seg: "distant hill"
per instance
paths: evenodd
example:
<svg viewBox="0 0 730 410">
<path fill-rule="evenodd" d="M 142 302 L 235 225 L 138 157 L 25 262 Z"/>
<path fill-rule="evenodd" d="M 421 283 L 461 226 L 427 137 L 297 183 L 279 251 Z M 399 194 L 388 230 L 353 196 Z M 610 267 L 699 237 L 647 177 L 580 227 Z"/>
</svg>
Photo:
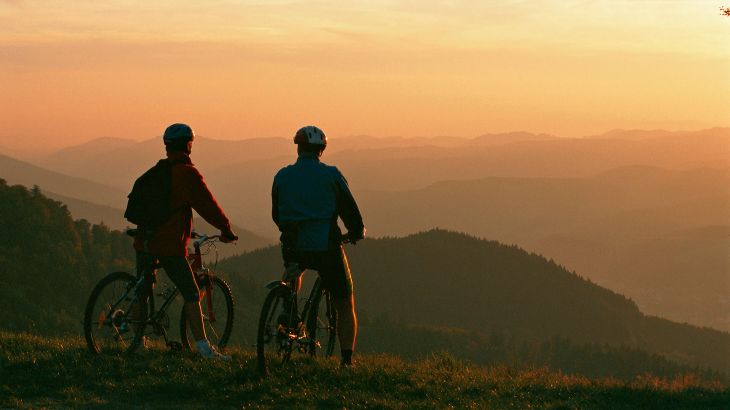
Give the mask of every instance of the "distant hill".
<svg viewBox="0 0 730 410">
<path fill-rule="evenodd" d="M 45 196 L 61 202 L 66 205 L 74 219 L 85 219 L 94 224 L 103 224 L 113 229 L 122 230 L 130 225 L 123 217 L 124 211 L 120 208 L 105 205 L 101 205 L 91 202 L 51 192 L 45 190 L 45 185 L 40 189 Z"/>
<path fill-rule="evenodd" d="M 620 129 L 614 129 L 603 133 L 586 137 L 586 138 L 599 139 L 606 139 L 629 140 L 637 141 L 649 139 L 662 138 L 670 137 L 682 132 L 674 132 L 658 129 L 652 130 L 630 129 L 632 130 Z"/>
<path fill-rule="evenodd" d="M 651 238 L 643 239 L 627 238 L 622 241 L 613 241 L 598 237 L 591 239 L 556 237 L 548 237 L 541 243 L 536 242 L 532 247 L 561 261 L 570 261 L 570 267 L 580 272 L 590 272 L 599 282 L 635 299 L 644 312 L 669 317 L 674 320 L 704 325 L 727 331 L 730 327 L 730 259 L 727 254 L 730 247 L 730 225 L 717 225 L 680 230 Z"/>
<path fill-rule="evenodd" d="M 164 148 L 159 138 L 139 142 L 125 139 L 100 138 L 82 144 L 62 149 L 47 156 L 40 164 L 45 167 L 70 175 L 83 176 L 92 175 L 94 180 L 116 185 L 126 185 L 131 177 L 137 175 L 156 160 L 164 156 Z M 331 138 L 327 153 L 348 152 L 366 153 L 373 150 L 426 147 L 451 148 L 494 145 L 526 141 L 538 141 L 558 138 L 545 134 L 533 134 L 525 132 L 514 132 L 499 134 L 487 134 L 474 138 L 442 137 L 414 137 L 416 138 L 359 136 Z M 194 146 L 193 160 L 205 170 L 210 170 L 251 161 L 257 161 L 291 157 L 296 151 L 291 138 L 253 138 L 238 140 L 221 140 L 199 137 Z"/>
<path fill-rule="evenodd" d="M 409 191 L 424 188 L 441 181 L 482 179 L 489 177 L 533 178 L 586 178 L 613 169 L 637 165 L 670 169 L 687 169 L 705 167 L 728 169 L 730 165 L 730 128 L 715 128 L 705 130 L 686 132 L 645 131 L 640 139 L 634 136 L 635 132 L 614 131 L 605 138 L 556 138 L 542 134 L 517 133 L 491 134 L 471 139 L 450 137 L 425 138 L 375 137 L 364 136 L 332 139 L 322 161 L 339 166 L 356 192 Z M 295 160 L 295 149 L 289 138 L 264 138 L 234 141 L 225 141 L 200 138 L 194 147 L 192 158 L 212 188 L 223 201 L 235 207 L 231 214 L 238 224 L 267 235 L 275 233 L 269 220 L 269 197 L 273 173 Z M 98 149 L 99 142 L 91 142 L 49 157 L 42 165 L 61 172 L 128 189 L 134 179 L 164 154 L 160 141 L 155 139 L 126 144 L 111 151 Z"/>
<path fill-rule="evenodd" d="M 721 308 L 730 304 L 727 281 L 730 276 L 730 263 L 727 257 L 727 238 L 719 237 L 703 227 L 730 226 L 730 174 L 727 170 L 697 169 L 681 171 L 647 167 L 627 167 L 609 171 L 594 178 L 487 178 L 470 181 L 444 181 L 419 190 L 396 192 L 361 191 L 356 193 L 369 230 L 375 234 L 402 235 L 436 226 L 493 238 L 506 243 L 514 243 L 552 258 L 603 285 L 618 290 L 634 299 L 648 312 L 678 320 L 730 330 L 730 309 Z M 670 237 L 676 232 L 694 230 L 695 234 L 686 237 L 681 246 L 674 245 L 663 248 L 657 244 L 676 244 Z M 692 281 L 693 285 L 680 292 L 676 284 Z M 710 281 L 695 281 L 697 277 L 715 278 Z M 670 260 L 686 262 L 669 265 Z"/>
<path fill-rule="evenodd" d="M 126 200 L 126 193 L 120 189 L 104 184 L 77 177 L 72 177 L 42 168 L 23 161 L 16 160 L 0 154 L 0 177 L 12 184 L 19 184 L 27 186 L 41 185 L 47 190 L 83 200 L 104 205 L 120 207 Z M 93 170 L 89 170 L 89 174 L 93 175 Z"/>
<path fill-rule="evenodd" d="M 408 323 L 430 326 L 459 328 L 516 338 L 520 340 L 543 340 L 556 336 L 566 337 L 575 343 L 605 343 L 615 346 L 639 347 L 683 362 L 730 370 L 730 334 L 676 323 L 643 315 L 632 300 L 596 285 L 537 255 L 530 254 L 518 248 L 446 231 L 434 230 L 402 238 L 368 240 L 348 249 L 348 255 L 354 274 L 358 308 L 370 316 L 384 315 Z M 276 278 L 277 267 L 281 264 L 278 249 L 269 248 L 225 260 L 220 266 L 223 271 L 236 272 L 236 278 L 243 275 L 244 280 L 263 283 Z"/>
<path fill-rule="evenodd" d="M 129 139 L 106 137 L 102 137 L 90 141 L 86 143 L 64 148 L 54 152 L 48 156 L 46 161 L 49 163 L 64 163 L 70 160 L 81 160 L 92 157 L 127 148 L 137 144 L 134 140 Z"/>
<path fill-rule="evenodd" d="M 131 141 L 114 141 L 108 145 L 107 140 L 96 140 L 54 153 L 42 161 L 41 165 L 72 175 L 92 175 L 94 180 L 119 186 L 130 186 L 135 178 L 166 155 L 164 147 L 160 139 L 152 139 L 141 142 Z M 208 171 L 234 163 L 251 160 L 275 158 L 286 154 L 293 150 L 293 142 L 279 138 L 266 138 L 231 141 L 197 138 L 193 150 L 192 160 L 201 170 L 204 175 L 208 175 Z"/>
</svg>

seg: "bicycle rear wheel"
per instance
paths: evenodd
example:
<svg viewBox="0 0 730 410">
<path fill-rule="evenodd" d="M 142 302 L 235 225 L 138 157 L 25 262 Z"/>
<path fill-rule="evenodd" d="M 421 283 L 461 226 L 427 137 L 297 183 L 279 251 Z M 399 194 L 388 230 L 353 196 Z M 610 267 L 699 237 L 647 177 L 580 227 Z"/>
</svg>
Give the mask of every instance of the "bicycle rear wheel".
<svg viewBox="0 0 730 410">
<path fill-rule="evenodd" d="M 93 353 L 132 353 L 139 345 L 146 325 L 147 309 L 147 304 L 145 300 L 136 298 L 135 287 L 137 279 L 129 273 L 121 272 L 115 272 L 104 277 L 94 288 L 87 302 L 84 317 L 84 333 L 88 348 Z"/>
<path fill-rule="evenodd" d="M 203 322 L 208 340 L 219 349 L 224 349 L 229 340 L 232 330 L 234 315 L 234 302 L 230 286 L 222 279 L 216 276 L 204 275 L 198 276 L 198 284 L 200 288 L 200 302 L 203 318 Z M 180 328 L 181 342 L 184 348 L 190 349 L 195 340 L 189 327 L 186 318 L 184 305 L 180 317 Z"/>
<path fill-rule="evenodd" d="M 296 300 L 291 300 L 291 291 L 287 286 L 279 285 L 270 291 L 264 302 L 259 320 L 256 345 L 259 370 L 265 374 L 272 368 L 278 367 L 289 361 L 294 350 L 294 346 L 299 336 L 301 325 L 298 319 Z"/>
<path fill-rule="evenodd" d="M 310 337 L 314 342 L 310 347 L 310 354 L 314 356 L 319 355 L 326 357 L 331 356 L 334 352 L 337 339 L 336 335 L 337 323 L 337 314 L 332 301 L 332 297 L 329 291 L 322 289 L 315 296 L 312 302 L 312 306 L 309 312 L 307 320 L 307 327 Z"/>
</svg>

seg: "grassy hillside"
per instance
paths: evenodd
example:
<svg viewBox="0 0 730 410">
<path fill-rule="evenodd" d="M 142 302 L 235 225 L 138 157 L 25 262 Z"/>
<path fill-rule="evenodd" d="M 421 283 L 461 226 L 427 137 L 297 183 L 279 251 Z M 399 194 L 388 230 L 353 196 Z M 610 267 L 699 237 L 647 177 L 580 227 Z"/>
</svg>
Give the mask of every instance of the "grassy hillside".
<svg viewBox="0 0 730 410">
<path fill-rule="evenodd" d="M 299 360 L 263 380 L 257 373 L 253 353 L 245 350 L 232 350 L 232 363 L 210 363 L 185 352 L 171 352 L 154 348 L 132 356 L 91 356 L 80 339 L 45 338 L 0 332 L 0 407 L 34 408 L 38 407 L 143 408 L 291 408 L 295 407 L 360 408 L 566 408 L 619 409 L 649 408 L 664 409 L 722 409 L 730 402 L 730 386 L 715 382 L 703 382 L 691 374 L 668 380 L 643 375 L 626 382 L 610 379 L 593 379 L 536 369 L 512 369 L 504 367 L 478 367 L 455 359 L 447 354 L 437 354 L 417 362 L 407 362 L 391 356 L 358 356 L 356 369 L 340 370 L 335 360 Z"/>
</svg>

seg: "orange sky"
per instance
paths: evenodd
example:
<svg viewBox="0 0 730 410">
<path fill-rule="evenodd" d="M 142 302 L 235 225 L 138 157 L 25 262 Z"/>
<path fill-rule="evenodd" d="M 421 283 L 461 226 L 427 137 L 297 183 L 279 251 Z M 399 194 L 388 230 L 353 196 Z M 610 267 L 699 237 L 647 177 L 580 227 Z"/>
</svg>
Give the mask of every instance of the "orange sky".
<svg viewBox="0 0 730 410">
<path fill-rule="evenodd" d="M 476 136 L 483 133 L 522 130 L 572 136 L 600 133 L 613 128 L 689 129 L 730 125 L 730 18 L 720 16 L 718 1 L 661 1 L 639 0 L 591 1 L 361 1 L 109 1 L 0 0 L 0 148 L 60 147 L 104 136 L 143 139 L 159 135 L 169 122 L 187 121 L 202 135 L 215 138 L 238 138 L 289 135 L 302 124 L 318 124 L 330 135 Z"/>
</svg>

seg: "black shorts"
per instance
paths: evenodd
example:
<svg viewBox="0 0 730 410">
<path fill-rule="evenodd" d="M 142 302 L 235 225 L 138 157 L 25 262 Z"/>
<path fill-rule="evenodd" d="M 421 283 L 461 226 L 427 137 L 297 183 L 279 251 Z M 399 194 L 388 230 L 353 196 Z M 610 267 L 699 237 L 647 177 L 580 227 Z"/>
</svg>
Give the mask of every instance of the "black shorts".
<svg viewBox="0 0 730 410">
<path fill-rule="evenodd" d="M 316 270 L 321 278 L 323 287 L 331 292 L 332 296 L 336 299 L 349 299 L 353 294 L 353 283 L 346 255 L 343 248 L 340 246 L 328 251 L 297 251 L 297 260 L 303 269 L 307 269 Z"/>
<path fill-rule="evenodd" d="M 195 276 L 185 256 L 158 256 L 143 252 L 137 252 L 137 272 L 138 276 L 149 270 L 153 265 L 155 261 L 159 261 L 160 265 L 165 271 L 170 279 L 180 292 L 186 302 L 194 302 L 199 301 L 199 290 Z"/>
</svg>

